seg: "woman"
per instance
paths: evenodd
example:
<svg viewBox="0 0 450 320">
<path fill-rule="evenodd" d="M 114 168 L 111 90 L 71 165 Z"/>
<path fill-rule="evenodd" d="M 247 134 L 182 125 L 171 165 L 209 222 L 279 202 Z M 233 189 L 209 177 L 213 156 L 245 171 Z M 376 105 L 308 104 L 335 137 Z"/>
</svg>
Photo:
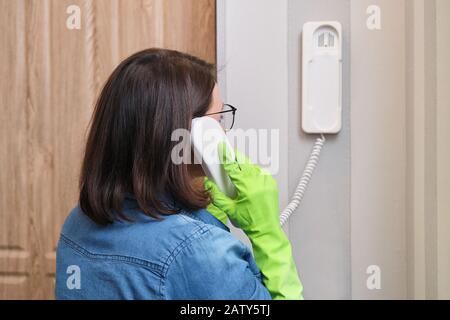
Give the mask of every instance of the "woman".
<svg viewBox="0 0 450 320">
<path fill-rule="evenodd" d="M 184 163 L 178 164 L 171 161 L 172 150 L 177 142 L 170 139 L 175 129 L 189 129 L 193 118 L 208 115 L 215 117 L 225 116 L 216 81 L 214 67 L 201 59 L 172 50 L 148 49 L 133 55 L 122 62 L 114 71 L 105 85 L 96 104 L 89 133 L 80 179 L 79 205 L 74 208 L 64 223 L 57 251 L 56 298 L 61 299 L 268 299 L 273 298 L 296 299 L 302 297 L 302 289 L 292 257 L 290 245 L 278 223 L 278 197 L 276 184 L 270 175 L 262 174 L 261 169 L 245 160 L 231 159 L 226 149 L 221 149 L 221 157 L 238 193 L 236 199 L 229 199 L 209 180 L 203 181 L 201 167 Z M 226 224 L 228 215 L 246 232 L 252 242 L 255 260 L 247 247 L 231 235 Z"/>
</svg>

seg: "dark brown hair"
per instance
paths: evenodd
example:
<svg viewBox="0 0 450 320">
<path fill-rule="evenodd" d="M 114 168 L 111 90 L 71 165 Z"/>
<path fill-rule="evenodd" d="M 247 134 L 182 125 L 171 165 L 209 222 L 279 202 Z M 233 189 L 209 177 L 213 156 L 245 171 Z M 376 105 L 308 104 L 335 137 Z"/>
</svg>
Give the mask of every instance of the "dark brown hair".
<svg viewBox="0 0 450 320">
<path fill-rule="evenodd" d="M 189 174 L 187 164 L 174 164 L 171 160 L 171 150 L 177 142 L 171 141 L 171 135 L 174 130 L 181 128 L 190 130 L 192 117 L 206 114 L 212 99 L 212 94 L 216 81 L 216 75 L 214 66 L 198 58 L 178 51 L 152 48 L 137 53 L 124 60 L 113 72 L 107 81 L 97 101 L 91 122 L 80 178 L 80 192 L 79 201 L 82 211 L 94 221 L 99 224 L 105 225 L 117 219 L 128 219 L 121 210 L 126 193 L 133 195 L 143 213 L 159 219 L 159 213 L 173 214 L 179 211 L 181 207 L 193 210 L 206 207 L 209 202 L 209 194 L 201 187 L 195 186 Z M 179 209 L 171 207 L 161 200 L 160 195 L 168 195 L 181 205 Z"/>
</svg>

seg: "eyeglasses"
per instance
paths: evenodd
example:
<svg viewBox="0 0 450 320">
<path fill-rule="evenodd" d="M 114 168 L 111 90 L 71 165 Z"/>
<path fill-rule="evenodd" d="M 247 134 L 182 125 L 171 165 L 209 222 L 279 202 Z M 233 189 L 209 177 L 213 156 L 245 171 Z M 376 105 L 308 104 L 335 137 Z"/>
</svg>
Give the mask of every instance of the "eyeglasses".
<svg viewBox="0 0 450 320">
<path fill-rule="evenodd" d="M 224 129 L 226 131 L 227 131 L 231 130 L 234 124 L 235 118 L 235 114 L 237 110 L 238 109 L 229 104 L 223 104 L 223 109 L 222 111 L 213 113 L 205 114 L 205 116 L 220 114 L 220 118 L 219 121 Z"/>
</svg>

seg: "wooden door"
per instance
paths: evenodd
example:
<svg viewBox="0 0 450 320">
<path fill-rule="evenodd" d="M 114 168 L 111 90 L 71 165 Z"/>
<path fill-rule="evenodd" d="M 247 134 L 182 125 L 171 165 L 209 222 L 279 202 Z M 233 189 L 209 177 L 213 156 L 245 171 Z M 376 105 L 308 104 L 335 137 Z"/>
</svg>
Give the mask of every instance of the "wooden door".
<svg viewBox="0 0 450 320">
<path fill-rule="evenodd" d="M 122 59 L 139 50 L 155 46 L 176 49 L 193 54 L 215 63 L 215 0 L 0 0 L 0 259 L 0 299 L 45 299 L 54 297 L 55 248 L 61 226 L 66 216 L 77 200 L 77 183 L 87 126 L 92 112 L 94 100 L 107 76 Z M 72 22 L 76 21 L 78 11 L 80 19 L 79 29 Z"/>
</svg>

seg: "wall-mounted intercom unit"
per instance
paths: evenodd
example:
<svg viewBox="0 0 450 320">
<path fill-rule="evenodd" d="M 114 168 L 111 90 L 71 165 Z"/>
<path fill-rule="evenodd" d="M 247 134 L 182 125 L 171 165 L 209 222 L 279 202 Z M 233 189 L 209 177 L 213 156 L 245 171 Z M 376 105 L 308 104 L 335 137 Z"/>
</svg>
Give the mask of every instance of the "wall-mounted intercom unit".
<svg viewBox="0 0 450 320">
<path fill-rule="evenodd" d="M 304 24 L 302 40 L 302 129 L 307 133 L 324 133 L 333 134 L 337 133 L 341 130 L 342 122 L 342 28 L 340 23 L 335 21 L 325 21 L 321 22 L 308 22 Z"/>
<path fill-rule="evenodd" d="M 336 134 L 342 129 L 342 27 L 340 23 L 335 21 L 306 22 L 303 27 L 302 42 L 302 130 L 309 134 L 321 134 L 317 138 L 291 201 L 281 214 L 280 219 L 281 225 L 285 224 L 302 200 L 310 180 L 319 160 L 321 151 L 325 141 L 325 134 Z"/>
</svg>

